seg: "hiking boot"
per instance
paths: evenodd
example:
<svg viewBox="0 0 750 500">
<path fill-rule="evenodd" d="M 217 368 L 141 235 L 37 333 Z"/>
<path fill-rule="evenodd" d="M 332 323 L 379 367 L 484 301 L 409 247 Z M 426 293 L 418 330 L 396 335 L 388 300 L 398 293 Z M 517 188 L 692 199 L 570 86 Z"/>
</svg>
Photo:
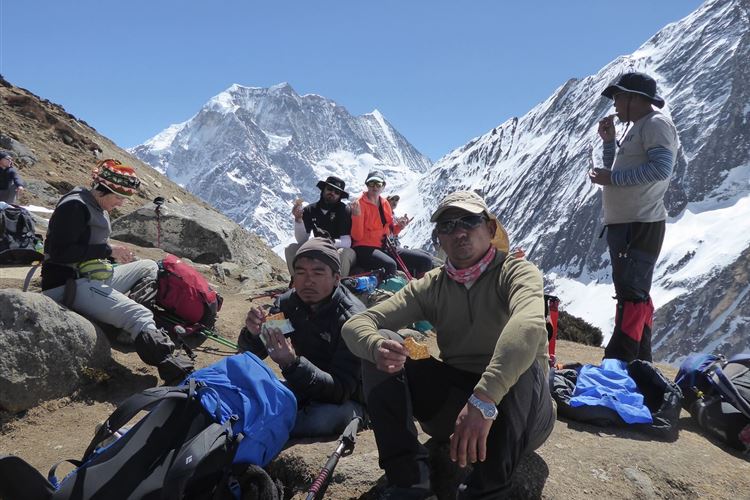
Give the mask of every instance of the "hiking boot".
<svg viewBox="0 0 750 500">
<path fill-rule="evenodd" d="M 179 386 L 194 370 L 194 366 L 193 361 L 181 356 L 170 355 L 169 357 L 157 365 L 160 378 L 164 381 L 164 386 Z"/>
<path fill-rule="evenodd" d="M 437 497 L 431 490 L 419 487 L 402 487 L 392 486 L 385 489 L 379 498 L 379 500 L 437 500 Z"/>
<path fill-rule="evenodd" d="M 128 332 L 124 330 L 119 330 L 116 336 L 115 340 L 119 343 L 125 345 L 133 345 L 135 341 L 134 337 Z"/>
</svg>

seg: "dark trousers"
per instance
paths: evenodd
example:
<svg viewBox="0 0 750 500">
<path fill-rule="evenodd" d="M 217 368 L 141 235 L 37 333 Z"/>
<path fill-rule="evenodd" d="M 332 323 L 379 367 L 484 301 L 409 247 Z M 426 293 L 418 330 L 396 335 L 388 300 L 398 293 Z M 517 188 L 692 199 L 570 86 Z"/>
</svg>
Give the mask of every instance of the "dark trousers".
<svg viewBox="0 0 750 500">
<path fill-rule="evenodd" d="M 612 265 L 612 274 L 617 300 L 617 309 L 613 334 L 605 350 L 604 357 L 621 359 L 627 362 L 637 359 L 651 361 L 651 340 L 654 308 L 650 296 L 650 291 L 654 268 L 662 247 L 665 231 L 665 221 L 649 223 L 631 223 L 607 225 L 607 239 Z"/>
<path fill-rule="evenodd" d="M 374 247 L 367 247 L 359 246 L 354 248 L 357 266 L 367 270 L 371 270 L 380 268 L 384 268 L 386 277 L 394 274 L 398 267 L 397 263 L 392 257 L 382 250 Z M 429 254 L 423 251 L 398 247 L 397 252 L 403 261 L 412 276 L 419 278 L 434 267 L 432 258 Z"/>
<path fill-rule="evenodd" d="M 363 380 L 367 404 L 378 447 L 380 467 L 385 470 L 390 485 L 403 487 L 414 486 L 429 487 L 428 450 L 418 442 L 414 418 L 419 421 L 424 431 L 438 440 L 447 441 L 453 432 L 456 418 L 472 393 L 480 375 L 457 369 L 432 358 L 418 361 L 408 360 L 402 373 L 391 375 L 378 370 L 372 363 L 363 362 Z M 536 362 L 524 373 L 499 404 L 499 416 L 492 426 L 487 439 L 487 456 L 485 461 L 475 463 L 471 474 L 466 481 L 467 488 L 460 498 L 485 499 L 503 498 L 510 488 L 512 475 L 523 455 L 539 447 L 551 433 L 555 419 L 549 388 L 541 366 Z M 381 330 L 383 334 L 393 339 L 395 334 Z"/>
</svg>

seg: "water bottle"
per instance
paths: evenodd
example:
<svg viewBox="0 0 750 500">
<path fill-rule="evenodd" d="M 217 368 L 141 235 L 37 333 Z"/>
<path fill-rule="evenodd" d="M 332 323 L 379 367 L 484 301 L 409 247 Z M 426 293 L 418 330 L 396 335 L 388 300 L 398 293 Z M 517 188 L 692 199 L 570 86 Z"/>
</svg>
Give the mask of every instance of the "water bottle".
<svg viewBox="0 0 750 500">
<path fill-rule="evenodd" d="M 377 276 L 368 275 L 370 276 L 348 277 L 343 279 L 342 284 L 344 285 L 356 294 L 369 293 L 375 290 L 377 286 Z"/>
<path fill-rule="evenodd" d="M 44 246 L 41 240 L 37 240 L 34 246 L 34 250 L 39 253 L 44 253 Z"/>
<path fill-rule="evenodd" d="M 357 283 L 355 289 L 358 293 L 369 293 L 375 290 L 377 286 L 377 277 L 370 275 L 366 276 L 357 277 Z"/>
</svg>

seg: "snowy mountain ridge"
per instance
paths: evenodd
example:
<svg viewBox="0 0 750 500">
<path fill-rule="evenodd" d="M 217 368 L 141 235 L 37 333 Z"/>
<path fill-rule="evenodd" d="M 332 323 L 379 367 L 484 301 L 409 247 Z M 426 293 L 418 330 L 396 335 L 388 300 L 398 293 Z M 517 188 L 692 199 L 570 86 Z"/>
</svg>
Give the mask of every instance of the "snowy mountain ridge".
<svg viewBox="0 0 750 500">
<path fill-rule="evenodd" d="M 415 181 L 430 165 L 430 160 L 420 153 L 397 131 L 378 110 L 361 116 L 353 116 L 342 106 L 317 94 L 298 95 L 287 82 L 267 88 L 247 87 L 235 84 L 209 100 L 198 113 L 185 122 L 171 126 L 131 151 L 173 180 L 186 187 L 244 226 L 262 236 L 272 245 L 284 244 L 293 234 L 290 206 L 299 196 L 309 202 L 317 200 L 320 191 L 315 187 L 318 180 L 333 174 L 345 180 L 350 194 L 354 196 L 362 189 L 367 172 L 375 169 L 382 170 L 387 177 L 389 189 L 397 189 Z"/>
</svg>

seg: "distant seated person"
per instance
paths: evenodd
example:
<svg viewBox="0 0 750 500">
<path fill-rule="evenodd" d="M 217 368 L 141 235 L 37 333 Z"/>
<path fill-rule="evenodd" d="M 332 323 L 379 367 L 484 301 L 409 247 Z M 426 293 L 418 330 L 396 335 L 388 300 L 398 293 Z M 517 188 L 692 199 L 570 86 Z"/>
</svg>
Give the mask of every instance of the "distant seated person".
<svg viewBox="0 0 750 500">
<path fill-rule="evenodd" d="M 348 276 L 356 255 L 351 248 L 351 217 L 349 208 L 341 201 L 350 196 L 345 190 L 345 183 L 341 178 L 330 176 L 324 181 L 318 181 L 317 186 L 321 192 L 319 200 L 302 208 L 301 201 L 295 202 L 292 212 L 295 223 L 295 237 L 297 242 L 285 247 L 285 258 L 291 275 L 295 274 L 292 263 L 300 245 L 307 241 L 312 231 L 314 237 L 328 237 L 332 239 L 339 253 L 341 264 L 341 276 Z"/>
<path fill-rule="evenodd" d="M 397 194 L 385 197 L 391 208 L 393 215 L 394 220 L 397 220 L 395 213 L 397 207 L 401 197 Z M 392 239 L 396 247 L 400 246 L 400 242 L 398 237 L 393 230 L 393 224 L 392 227 Z M 412 220 L 407 218 L 406 223 L 410 222 Z"/>
<path fill-rule="evenodd" d="M 91 188 L 77 187 L 61 198 L 51 216 L 44 248 L 45 257 L 41 270 L 43 294 L 73 310 L 96 321 L 114 326 L 123 331 L 118 340 L 133 344 L 137 353 L 144 362 L 157 367 L 160 377 L 169 384 L 180 383 L 194 368 L 191 360 L 174 354 L 175 346 L 163 329 L 157 329 L 152 311 L 125 295 L 141 280 L 156 280 L 158 267 L 153 260 L 134 261 L 134 256 L 127 248 L 108 244 L 111 231 L 109 211 L 122 205 L 137 192 L 140 182 L 133 168 L 122 164 L 116 160 L 108 159 L 99 163 L 93 174 L 94 182 Z M 113 266 L 112 260 L 122 265 Z"/>
<path fill-rule="evenodd" d="M 348 289 L 340 284 L 340 261 L 338 252 L 330 240 L 323 238 L 312 238 L 300 246 L 293 260 L 293 288 L 278 297 L 271 313 L 281 312 L 294 330 L 285 337 L 280 328 L 264 328 L 267 317 L 261 308 L 255 306 L 248 312 L 245 323 L 239 337 L 239 350 L 251 352 L 262 358 L 270 357 L 280 368 L 286 383 L 298 400 L 298 413 L 291 437 L 298 438 L 338 435 L 354 417 L 363 415 L 360 362 L 348 349 L 341 337 L 341 328 L 348 318 L 367 309 Z"/>
<path fill-rule="evenodd" d="M 11 153 L 4 151 L 0 153 L 0 202 L 4 202 L 10 204 L 15 204 L 17 193 L 24 190 L 24 184 L 17 170 L 13 166 L 13 157 Z"/>
<path fill-rule="evenodd" d="M 366 189 L 359 198 L 350 204 L 352 219 L 352 245 L 356 254 L 357 265 L 366 270 L 385 268 L 385 276 L 392 276 L 397 271 L 397 263 L 393 256 L 389 254 L 385 243 L 386 239 L 399 234 L 408 224 L 410 220 L 406 215 L 398 219 L 394 219 L 391 205 L 381 194 L 386 184 L 384 173 L 378 171 L 374 171 L 369 173 L 365 182 Z M 424 251 L 407 249 L 394 246 L 394 251 L 405 264 L 411 275 L 418 278 L 434 267 L 432 257 Z"/>
</svg>

